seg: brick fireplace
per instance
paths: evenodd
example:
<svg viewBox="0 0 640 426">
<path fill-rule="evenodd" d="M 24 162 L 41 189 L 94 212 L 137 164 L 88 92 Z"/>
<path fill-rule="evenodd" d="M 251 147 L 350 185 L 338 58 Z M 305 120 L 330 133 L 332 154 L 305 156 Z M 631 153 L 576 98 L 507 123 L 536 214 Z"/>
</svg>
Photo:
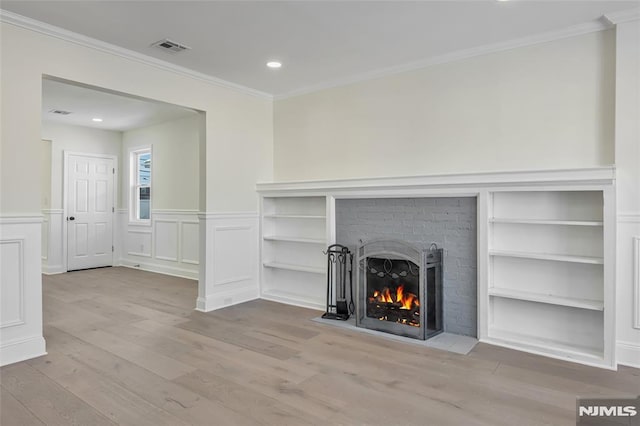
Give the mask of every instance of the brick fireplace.
<svg viewBox="0 0 640 426">
<path fill-rule="evenodd" d="M 429 198 L 336 199 L 336 240 L 349 247 L 354 253 L 361 244 L 368 241 L 389 239 L 402 240 L 422 250 L 428 251 L 432 243 L 444 248 L 443 259 L 443 318 L 444 332 L 477 337 L 477 281 L 476 262 L 477 256 L 476 197 L 435 197 Z"/>
</svg>

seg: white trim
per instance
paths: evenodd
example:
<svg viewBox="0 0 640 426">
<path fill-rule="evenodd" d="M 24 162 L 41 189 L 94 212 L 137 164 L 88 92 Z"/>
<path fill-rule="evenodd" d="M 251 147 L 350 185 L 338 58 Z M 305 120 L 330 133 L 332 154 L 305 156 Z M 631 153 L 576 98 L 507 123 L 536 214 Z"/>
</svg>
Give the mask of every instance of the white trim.
<svg viewBox="0 0 640 426">
<path fill-rule="evenodd" d="M 19 263 L 18 267 L 19 277 L 18 288 L 19 286 L 19 299 L 18 318 L 8 322 L 0 324 L 0 330 L 9 327 L 17 326 L 25 324 L 25 307 L 26 303 L 25 296 L 25 279 L 26 275 L 25 254 L 24 250 L 26 237 L 21 237 L 19 238 L 14 238 L 0 239 L 0 245 L 7 244 L 18 244 Z"/>
<path fill-rule="evenodd" d="M 611 28 L 611 24 L 603 20 L 599 19 L 562 29 L 529 36 L 508 41 L 495 43 L 456 51 L 422 60 L 367 72 L 354 76 L 332 80 L 273 96 L 276 101 L 311 93 L 383 77 L 426 68 L 437 65 L 453 62 L 484 55 L 558 40 L 605 30 Z M 615 13 L 608 16 L 614 18 Z"/>
<path fill-rule="evenodd" d="M 640 223 L 640 213 L 626 212 L 622 212 L 618 213 L 617 218 L 618 223 Z"/>
<path fill-rule="evenodd" d="M 22 224 L 43 223 L 43 215 L 19 215 L 21 216 L 15 215 L 4 215 L 0 217 L 0 224 Z"/>
<path fill-rule="evenodd" d="M 630 9 L 608 13 L 602 16 L 604 19 L 613 25 L 629 22 L 637 20 L 640 20 L 640 8 L 633 8 L 635 9 Z"/>
<path fill-rule="evenodd" d="M 147 65 L 162 70 L 224 88 L 263 99 L 272 100 L 273 96 L 267 93 L 231 82 L 174 64 L 102 41 L 89 37 L 8 11 L 0 9 L 0 21 L 9 24 L 85 47 Z"/>
<path fill-rule="evenodd" d="M 121 266 L 129 268 L 158 273 L 198 281 L 198 271 L 193 271 L 176 267 L 142 262 L 130 259 L 121 259 Z"/>
<path fill-rule="evenodd" d="M 222 212 L 218 213 L 214 212 L 198 212 L 197 216 L 200 219 L 206 220 L 225 219 L 254 219 L 259 217 L 258 212 L 248 211 L 244 212 Z"/>
<path fill-rule="evenodd" d="M 42 336 L 37 336 L 8 342 L 3 342 L 0 346 L 0 366 L 4 366 L 26 360 L 45 355 L 47 355 L 45 341 Z"/>
<path fill-rule="evenodd" d="M 638 368 L 640 368 L 640 344 L 632 342 L 624 341 L 617 341 L 616 346 L 617 360 L 618 364 Z"/>
<path fill-rule="evenodd" d="M 634 294 L 634 298 L 633 327 L 640 330 L 640 236 L 633 237 L 633 260 L 634 274 L 633 278 Z"/>
<path fill-rule="evenodd" d="M 151 214 L 160 215 L 196 215 L 200 212 L 198 210 L 178 209 L 153 209 Z"/>
<path fill-rule="evenodd" d="M 258 299 L 260 298 L 259 289 L 255 286 L 248 286 L 225 292 L 215 293 L 204 298 L 202 297 L 198 297 L 196 303 L 196 310 L 202 312 L 208 312 L 234 305 Z"/>
<path fill-rule="evenodd" d="M 154 162 L 153 145 L 149 144 L 128 148 L 128 166 L 129 170 L 128 195 L 129 212 L 128 221 L 128 225 L 141 226 L 152 226 L 153 214 L 153 180 Z M 138 219 L 137 216 L 139 212 L 138 196 L 137 188 L 144 186 L 138 183 L 138 175 L 139 171 L 138 156 L 148 152 L 151 162 L 151 167 L 148 186 L 151 194 L 149 200 L 149 219 Z"/>
<path fill-rule="evenodd" d="M 592 168 L 541 170 L 489 172 L 447 174 L 439 174 L 420 176 L 392 177 L 357 178 L 334 180 L 298 181 L 282 182 L 260 183 L 256 185 L 258 192 L 268 192 L 311 191 L 326 192 L 338 190 L 396 190 L 406 188 L 417 189 L 426 187 L 435 188 L 462 186 L 467 188 L 508 186 L 530 184 L 537 185 L 584 184 L 607 185 L 612 184 L 615 178 L 615 166 Z"/>
</svg>

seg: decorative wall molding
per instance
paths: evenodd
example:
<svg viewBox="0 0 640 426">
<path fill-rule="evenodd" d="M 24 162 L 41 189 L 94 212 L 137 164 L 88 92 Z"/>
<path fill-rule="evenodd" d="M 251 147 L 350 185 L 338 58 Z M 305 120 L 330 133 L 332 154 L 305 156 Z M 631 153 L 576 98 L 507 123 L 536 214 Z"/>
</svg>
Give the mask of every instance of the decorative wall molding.
<svg viewBox="0 0 640 426">
<path fill-rule="evenodd" d="M 64 209 L 42 209 L 43 216 L 42 233 L 42 273 L 47 275 L 63 273 L 66 272 L 66 266 L 63 257 L 63 241 Z"/>
<path fill-rule="evenodd" d="M 42 332 L 42 280 L 41 273 L 42 217 L 38 215 L 12 216 L 7 220 L 0 221 L 0 332 L 0 366 L 14 363 L 46 354 L 45 343 Z"/>
<path fill-rule="evenodd" d="M 0 217 L 0 224 L 38 224 L 42 223 L 43 219 L 43 215 L 30 215 L 26 216 L 12 215 L 4 215 Z"/>
<path fill-rule="evenodd" d="M 599 19 L 566 28 L 507 41 L 457 51 L 415 62 L 376 70 L 350 77 L 329 81 L 292 91 L 287 93 L 274 96 L 276 101 L 327 89 L 334 88 L 392 75 L 416 70 L 447 63 L 459 61 L 475 57 L 548 42 L 605 30 L 611 28 L 611 20 Z M 610 18 L 615 19 L 612 13 Z"/>
<path fill-rule="evenodd" d="M 0 239 L 0 249 L 2 265 L 2 287 L 0 291 L 2 295 L 2 307 L 0 325 L 0 329 L 4 328 L 17 326 L 25 324 L 24 314 L 25 310 L 25 252 L 24 248 L 25 242 L 25 238 L 20 238 Z M 6 318 L 7 312 L 11 314 L 15 309 L 14 318 Z M 17 251 L 14 253 L 8 253 L 12 249 Z"/>
<path fill-rule="evenodd" d="M 135 259 L 125 258 L 127 259 L 122 259 L 120 264 L 125 267 L 163 274 L 187 279 L 198 280 L 198 270 L 186 269 L 174 266 L 170 266 L 150 261 L 140 261 Z"/>
<path fill-rule="evenodd" d="M 175 262 L 178 262 L 179 253 L 179 246 L 180 240 L 179 235 L 179 221 L 176 219 L 153 219 L 153 229 L 154 235 L 153 239 L 154 243 L 154 247 L 153 256 L 157 259 Z"/>
<path fill-rule="evenodd" d="M 202 212 L 198 212 L 198 218 L 201 219 L 213 220 L 214 219 L 227 219 L 244 218 L 249 219 L 254 218 L 258 218 L 259 216 L 257 212 L 226 212 L 220 213 Z"/>
<path fill-rule="evenodd" d="M 199 264 L 199 244 L 197 243 L 193 247 L 193 241 L 199 242 L 199 222 L 192 220 L 184 220 L 180 222 L 181 229 L 180 230 L 180 251 L 179 249 L 180 257 L 180 262 L 188 264 L 197 265 Z"/>
<path fill-rule="evenodd" d="M 633 245 L 634 247 L 633 252 L 634 284 L 634 328 L 640 329 L 640 236 L 633 237 Z"/>
<path fill-rule="evenodd" d="M 625 341 L 617 341 L 616 345 L 617 363 L 623 365 L 638 368 L 640 368 L 640 345 L 637 343 Z"/>
<path fill-rule="evenodd" d="M 604 14 L 603 18 L 611 24 L 614 25 L 633 21 L 640 20 L 640 8 L 635 8 Z"/>
<path fill-rule="evenodd" d="M 193 279 L 198 279 L 199 249 L 199 223 L 197 210 L 179 209 L 152 209 L 151 214 L 151 223 L 143 225 L 126 221 L 128 210 L 124 209 L 122 215 L 124 222 L 120 228 L 122 244 L 126 249 L 122 251 L 122 258 L 117 262 L 123 266 L 134 267 L 145 270 Z"/>
<path fill-rule="evenodd" d="M 259 221 L 257 212 L 220 213 L 206 212 L 198 213 L 200 233 L 204 241 L 205 252 L 199 262 L 200 272 L 199 289 L 196 310 L 206 312 L 260 298 L 258 279 L 258 237 Z"/>
<path fill-rule="evenodd" d="M 615 166 L 605 167 L 570 169 L 488 172 L 449 174 L 439 174 L 420 176 L 357 178 L 333 180 L 300 181 L 260 183 L 256 185 L 258 192 L 291 193 L 299 192 L 309 194 L 337 194 L 341 191 L 358 191 L 391 190 L 396 191 L 404 189 L 408 190 L 429 188 L 430 189 L 460 187 L 470 188 L 487 187 L 493 188 L 528 185 L 535 186 L 551 186 L 580 184 L 585 185 L 611 185 L 615 178 Z"/>
<path fill-rule="evenodd" d="M 196 71 L 149 56 L 61 28 L 14 13 L 0 9 L 0 21 L 6 23 L 78 45 L 147 65 L 165 71 L 204 82 L 213 85 L 260 98 L 272 100 L 272 95 Z"/>
<path fill-rule="evenodd" d="M 620 212 L 622 213 L 618 213 L 617 218 L 618 223 L 640 223 L 640 213 L 626 212 Z"/>
</svg>

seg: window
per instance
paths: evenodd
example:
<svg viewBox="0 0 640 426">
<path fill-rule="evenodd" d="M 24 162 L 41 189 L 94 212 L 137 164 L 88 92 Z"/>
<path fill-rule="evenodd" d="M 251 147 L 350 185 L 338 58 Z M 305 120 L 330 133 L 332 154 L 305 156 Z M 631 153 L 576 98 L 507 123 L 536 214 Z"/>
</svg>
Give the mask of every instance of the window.
<svg viewBox="0 0 640 426">
<path fill-rule="evenodd" d="M 151 200 L 151 177 L 152 157 L 150 148 L 134 150 L 131 154 L 131 170 L 132 174 L 131 185 L 132 192 L 131 199 L 132 203 L 131 216 L 132 220 L 137 221 L 146 221 L 150 220 Z"/>
</svg>

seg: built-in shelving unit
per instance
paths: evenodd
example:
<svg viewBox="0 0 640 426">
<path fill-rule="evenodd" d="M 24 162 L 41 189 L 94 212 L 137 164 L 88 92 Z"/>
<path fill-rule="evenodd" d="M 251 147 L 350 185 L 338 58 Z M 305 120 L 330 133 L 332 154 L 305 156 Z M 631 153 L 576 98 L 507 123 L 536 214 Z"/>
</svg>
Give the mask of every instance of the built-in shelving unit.
<svg viewBox="0 0 640 426">
<path fill-rule="evenodd" d="M 526 191 L 507 190 L 490 193 L 489 201 L 488 242 L 489 270 L 487 295 L 488 317 L 487 341 L 497 344 L 561 358 L 568 358 L 591 364 L 607 365 L 611 363 L 606 343 L 608 326 L 605 314 L 606 300 L 604 264 L 604 202 L 602 190 L 546 190 Z"/>
<path fill-rule="evenodd" d="M 261 298 L 318 309 L 324 309 L 326 289 L 326 259 L 323 253 L 327 246 L 326 205 L 326 198 L 317 196 L 301 197 L 274 197 L 262 197 L 262 259 Z"/>
</svg>

